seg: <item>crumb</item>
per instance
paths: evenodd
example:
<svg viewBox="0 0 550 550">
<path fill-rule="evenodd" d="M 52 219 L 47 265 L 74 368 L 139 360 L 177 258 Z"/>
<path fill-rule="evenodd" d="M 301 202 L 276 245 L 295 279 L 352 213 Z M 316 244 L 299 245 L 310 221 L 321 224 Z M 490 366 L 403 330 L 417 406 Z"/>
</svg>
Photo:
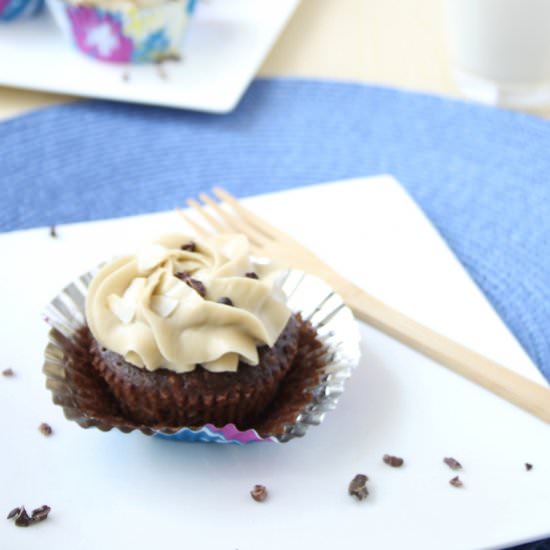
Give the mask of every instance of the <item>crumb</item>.
<svg viewBox="0 0 550 550">
<path fill-rule="evenodd" d="M 124 71 L 122 74 L 122 80 L 125 82 L 129 82 L 130 80 L 130 73 L 128 71 Z"/>
<path fill-rule="evenodd" d="M 24 506 L 15 508 L 9 512 L 7 519 L 13 519 L 17 527 L 27 527 L 34 523 L 36 523 L 46 520 L 51 510 L 50 506 L 44 505 L 33 510 L 30 517 L 28 514 Z"/>
<path fill-rule="evenodd" d="M 454 487 L 461 487 L 463 486 L 463 482 L 460 480 L 459 476 L 456 476 L 450 480 L 449 483 Z"/>
<path fill-rule="evenodd" d="M 250 493 L 251 497 L 257 502 L 261 502 L 265 501 L 268 495 L 268 493 L 266 487 L 262 485 L 258 484 L 256 484 L 253 489 Z"/>
<path fill-rule="evenodd" d="M 232 301 L 229 297 L 227 297 L 223 296 L 225 297 L 220 297 L 216 302 L 223 305 L 232 306 L 234 305 Z"/>
<path fill-rule="evenodd" d="M 357 474 L 351 481 L 348 487 L 348 493 L 352 496 L 356 497 L 358 500 L 362 500 L 368 496 L 368 491 L 366 487 L 366 482 L 368 481 L 368 477 L 363 474 Z"/>
<path fill-rule="evenodd" d="M 51 238 L 56 238 L 58 237 L 57 230 L 55 225 L 51 225 L 49 228 L 49 234 Z"/>
<path fill-rule="evenodd" d="M 156 62 L 157 72 L 160 78 L 164 80 L 168 80 L 168 75 L 163 64 L 163 60 L 161 60 Z"/>
<path fill-rule="evenodd" d="M 384 463 L 393 467 L 401 467 L 404 463 L 404 459 L 396 456 L 385 454 L 383 457 L 383 461 Z"/>
<path fill-rule="evenodd" d="M 458 470 L 462 469 L 462 465 L 455 459 L 451 457 L 447 457 L 443 459 L 443 462 L 449 466 L 452 470 Z"/>
<path fill-rule="evenodd" d="M 53 431 L 50 425 L 44 422 L 39 425 L 38 430 L 45 436 L 50 436 L 53 432 Z"/>
<path fill-rule="evenodd" d="M 13 369 L 9 368 L 7 368 L 2 371 L 2 375 L 6 377 L 13 377 L 15 373 L 14 373 Z"/>
<path fill-rule="evenodd" d="M 253 279 L 259 279 L 259 276 L 254 272 L 247 272 L 246 274 L 245 272 L 245 277 Z"/>
<path fill-rule="evenodd" d="M 531 463 L 527 463 L 526 461 L 525 466 L 526 471 L 528 471 L 532 470 L 533 466 Z"/>
</svg>

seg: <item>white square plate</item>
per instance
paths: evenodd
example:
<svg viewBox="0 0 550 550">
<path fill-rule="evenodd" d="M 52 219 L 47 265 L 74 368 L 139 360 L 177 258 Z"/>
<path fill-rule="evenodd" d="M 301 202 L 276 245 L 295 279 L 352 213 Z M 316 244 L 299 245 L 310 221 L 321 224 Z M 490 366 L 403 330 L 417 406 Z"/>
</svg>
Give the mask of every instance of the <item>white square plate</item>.
<svg viewBox="0 0 550 550">
<path fill-rule="evenodd" d="M 182 63 L 168 62 L 162 65 L 164 76 L 156 65 L 123 65 L 98 62 L 78 52 L 62 35 L 49 14 L 32 19 L 0 25 L 0 84 L 73 95 L 149 104 L 221 113 L 229 112 L 236 106 L 261 64 L 298 4 L 300 0 L 209 0 L 199 2 L 184 43 Z"/>
<path fill-rule="evenodd" d="M 170 442 L 141 435 L 85 430 L 63 418 L 62 410 L 52 404 L 41 371 L 48 327 L 40 319 L 41 308 L 70 280 L 94 265 L 152 235 L 184 227 L 174 212 L 59 227 L 56 240 L 44 228 L 0 235 L 0 254 L 3 259 L 1 325 L 2 368 L 11 367 L 17 372 L 13 379 L 0 377 L 0 419 L 4 450 L 0 455 L 0 514 L 24 503 L 30 509 L 48 503 L 53 510 L 47 522 L 22 530 L 5 520 L 0 520 L 0 540 L 6 549 L 51 548 L 89 550 L 96 548 L 246 550 L 364 548 L 445 550 L 499 547 L 550 535 L 550 449 L 549 426 L 367 326 L 361 325 L 363 356 L 336 408 L 319 427 L 311 427 L 304 438 L 284 444 L 254 444 L 243 447 Z M 246 201 L 254 210 L 302 240 L 357 283 L 404 312 L 543 384 L 544 380 L 420 210 L 393 178 L 381 177 L 335 183 L 256 197 Z M 356 472 L 369 475 L 369 498 L 359 503 L 347 495 L 347 485 Z M 455 474 L 441 460 L 450 455 L 465 465 L 459 474 L 465 485 L 458 490 L 448 483 Z M 267 485 L 270 499 L 259 505 L 247 494 L 255 483 Z M 405 466 L 394 470 L 381 461 L 386 452 L 404 457 Z M 48 439 L 37 432 L 37 425 L 44 420 L 52 425 L 55 433 Z M 524 468 L 525 461 L 535 465 L 530 472 Z"/>
</svg>

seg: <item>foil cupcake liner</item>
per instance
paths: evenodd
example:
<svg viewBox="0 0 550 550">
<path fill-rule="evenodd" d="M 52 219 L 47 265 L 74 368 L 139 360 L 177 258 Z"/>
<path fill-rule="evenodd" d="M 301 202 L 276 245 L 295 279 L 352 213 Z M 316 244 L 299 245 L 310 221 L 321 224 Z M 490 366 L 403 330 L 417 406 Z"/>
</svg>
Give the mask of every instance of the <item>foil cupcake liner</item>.
<svg viewBox="0 0 550 550">
<path fill-rule="evenodd" d="M 196 4 L 196 0 L 170 0 L 157 5 L 142 7 L 137 6 L 130 2 L 121 2 L 115 7 L 101 7 L 88 4 L 77 5 L 63 0 L 47 0 L 48 6 L 59 26 L 80 51 L 98 60 L 115 63 L 139 63 L 160 61 L 171 58 L 179 58 L 182 40 Z"/>
<path fill-rule="evenodd" d="M 63 407 L 65 416 L 85 428 L 96 427 L 104 431 L 116 428 L 123 432 L 138 430 L 145 434 L 171 440 L 242 444 L 261 441 L 284 442 L 304 435 L 309 426 L 321 423 L 327 411 L 334 409 L 343 390 L 345 381 L 359 361 L 359 331 L 353 315 L 336 293 L 320 279 L 291 268 L 281 275 L 282 287 L 292 311 L 301 313 L 303 319 L 309 321 L 317 333 L 317 342 L 321 344 L 313 351 L 305 350 L 299 368 L 289 374 L 295 377 L 288 381 L 287 387 L 281 386 L 276 402 L 261 424 L 242 431 L 232 424 L 219 427 L 209 424 L 198 427 L 154 427 L 135 424 L 122 417 L 117 410 L 109 408 L 108 401 L 102 399 L 103 392 L 109 393 L 95 369 L 82 370 L 72 358 L 89 352 L 82 340 L 83 331 L 86 327 L 84 314 L 87 289 L 95 272 L 88 272 L 62 290 L 45 309 L 44 318 L 51 327 L 43 368 L 47 387 L 52 393 L 54 403 Z"/>
<path fill-rule="evenodd" d="M 0 23 L 14 21 L 39 14 L 43 10 L 44 4 L 44 0 L 0 0 Z"/>
</svg>

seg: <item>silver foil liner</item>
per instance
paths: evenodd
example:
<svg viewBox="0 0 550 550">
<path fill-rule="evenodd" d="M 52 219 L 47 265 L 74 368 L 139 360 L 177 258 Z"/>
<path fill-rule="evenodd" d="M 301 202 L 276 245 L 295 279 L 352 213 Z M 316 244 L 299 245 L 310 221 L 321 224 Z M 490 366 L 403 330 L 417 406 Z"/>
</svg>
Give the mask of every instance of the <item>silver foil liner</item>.
<svg viewBox="0 0 550 550">
<path fill-rule="evenodd" d="M 219 427 L 209 424 L 198 427 L 152 427 L 135 424 L 112 411 L 97 409 L 94 391 L 101 391 L 102 380 L 91 379 L 81 385 L 82 378 L 88 374 L 76 371 L 71 356 L 89 352 L 78 344 L 85 325 L 85 296 L 95 271 L 86 273 L 63 289 L 47 306 L 44 313 L 45 320 L 51 326 L 43 370 L 47 380 L 46 386 L 52 393 L 54 403 L 62 406 L 66 417 L 77 422 L 81 427 L 96 427 L 105 431 L 116 428 L 126 433 L 137 429 L 146 434 L 175 440 L 241 444 L 259 441 L 285 442 L 304 435 L 309 426 L 321 424 L 326 412 L 335 407 L 344 387 L 345 381 L 359 361 L 359 330 L 352 313 L 342 300 L 326 283 L 315 277 L 297 270 L 290 269 L 282 273 L 281 283 L 292 311 L 301 313 L 303 319 L 309 321 L 317 332 L 317 339 L 323 346 L 316 351 L 319 366 L 316 372 L 315 383 L 302 389 L 308 395 L 307 400 L 294 410 L 286 411 L 283 422 L 271 433 L 258 427 L 242 430 L 231 424 Z M 98 373 L 90 372 L 90 376 L 98 377 Z M 271 424 L 277 424 L 276 417 Z"/>
</svg>

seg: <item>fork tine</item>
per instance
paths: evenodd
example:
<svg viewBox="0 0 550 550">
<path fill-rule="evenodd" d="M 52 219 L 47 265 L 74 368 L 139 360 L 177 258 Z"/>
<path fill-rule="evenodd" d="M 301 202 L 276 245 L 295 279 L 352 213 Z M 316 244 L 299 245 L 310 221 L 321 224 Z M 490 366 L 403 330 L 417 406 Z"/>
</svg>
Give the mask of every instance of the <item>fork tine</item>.
<svg viewBox="0 0 550 550">
<path fill-rule="evenodd" d="M 218 232 L 227 232 L 228 228 L 224 226 L 214 217 L 209 214 L 202 205 L 193 199 L 187 199 L 187 204 L 204 219 Z"/>
<path fill-rule="evenodd" d="M 192 227 L 197 234 L 202 237 L 208 237 L 213 234 L 207 230 L 202 226 L 198 224 L 193 220 L 191 218 L 188 214 L 179 208 L 176 208 L 177 212 L 185 221 L 188 225 Z"/>
<path fill-rule="evenodd" d="M 265 244 L 267 240 L 265 236 L 258 232 L 257 229 L 233 214 L 231 214 L 223 209 L 220 204 L 204 193 L 200 193 L 199 196 L 203 202 L 212 208 L 225 222 L 232 230 L 243 233 L 248 237 L 250 242 L 259 246 L 261 246 Z"/>
<path fill-rule="evenodd" d="M 224 189 L 216 186 L 213 190 L 214 194 L 221 200 L 224 201 L 234 209 L 237 213 L 257 230 L 270 239 L 274 239 L 276 235 L 281 233 L 280 231 L 263 220 L 246 208 L 232 195 Z"/>
</svg>

